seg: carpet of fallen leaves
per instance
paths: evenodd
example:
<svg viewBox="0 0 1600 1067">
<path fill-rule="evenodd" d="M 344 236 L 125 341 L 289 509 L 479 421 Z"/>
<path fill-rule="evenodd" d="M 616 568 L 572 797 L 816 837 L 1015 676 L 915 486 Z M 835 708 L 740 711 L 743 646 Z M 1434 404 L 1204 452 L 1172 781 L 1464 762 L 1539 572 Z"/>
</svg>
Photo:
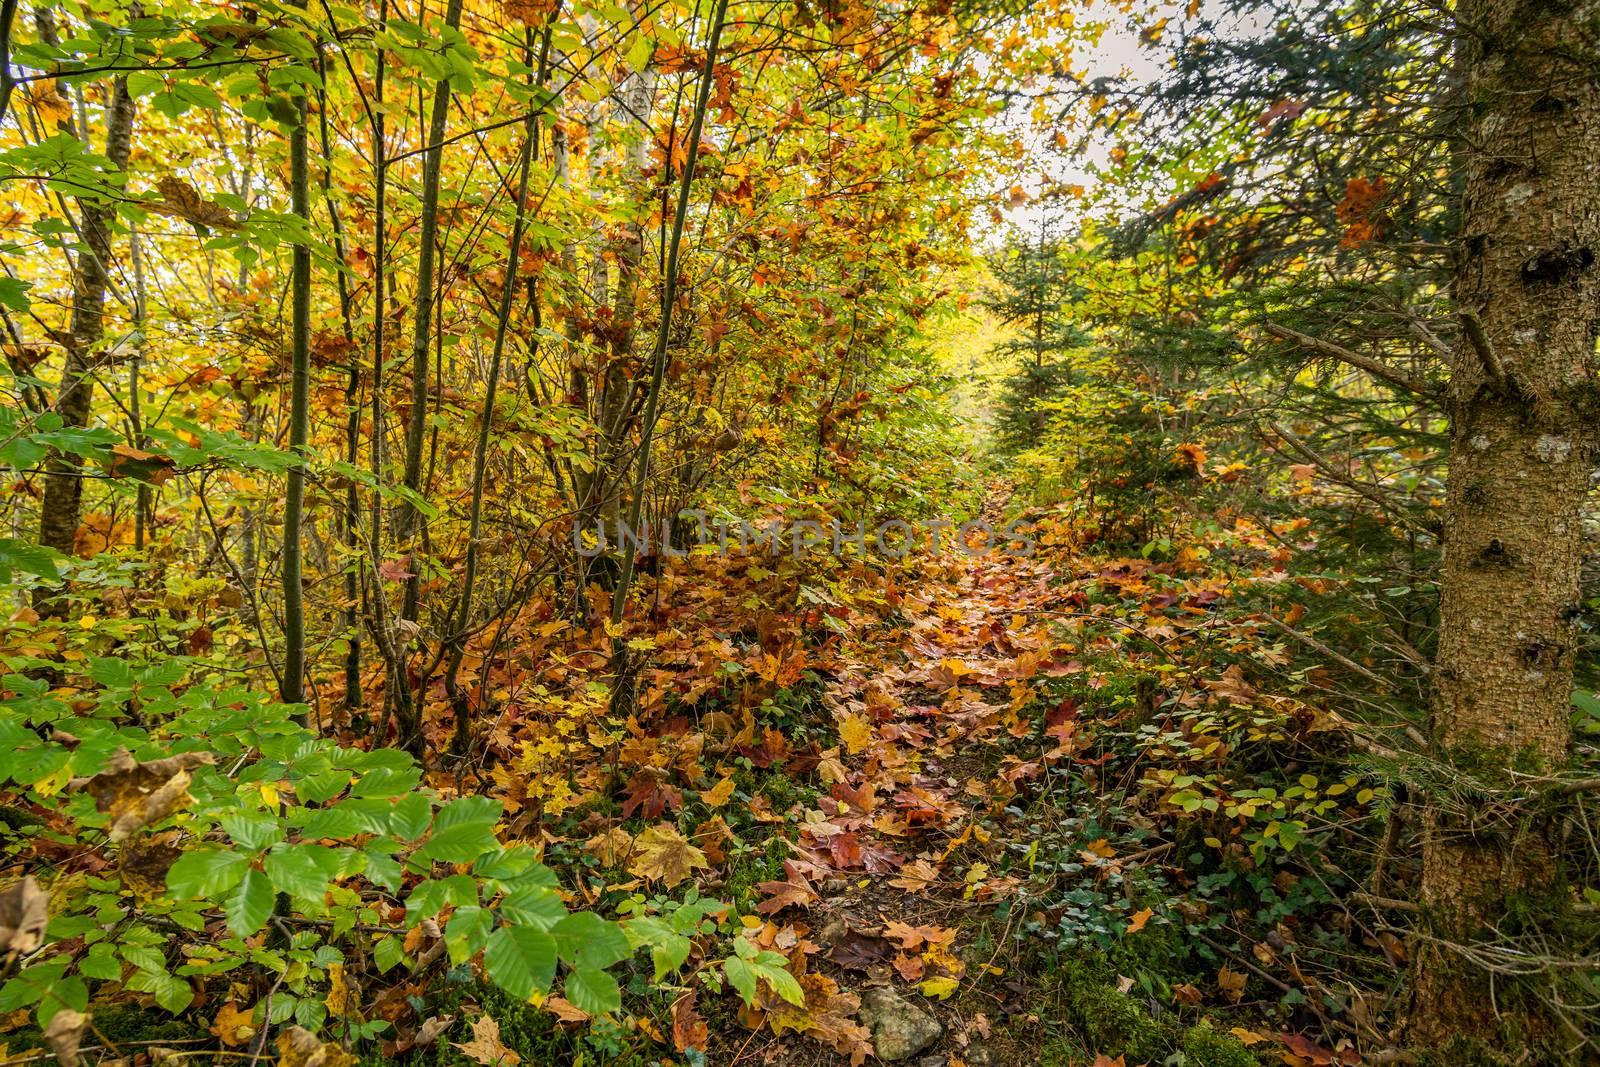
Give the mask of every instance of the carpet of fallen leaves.
<svg viewBox="0 0 1600 1067">
<path fill-rule="evenodd" d="M 994 827 L 1063 773 L 1092 780 L 1103 762 L 1077 701 L 1049 696 L 1052 681 L 1074 679 L 1091 692 L 1112 682 L 1106 660 L 1155 663 L 1169 707 L 1182 714 L 1259 698 L 1237 667 L 1211 672 L 1183 660 L 1183 648 L 1215 632 L 1233 578 L 1189 552 L 1166 564 L 1083 552 L 1070 523 L 1041 513 L 1033 555 L 971 555 L 954 550 L 897 561 L 714 555 L 674 561 L 654 577 L 644 611 L 622 631 L 645 662 L 634 713 L 620 718 L 607 712 L 607 626 L 575 627 L 551 605 L 536 603 L 485 642 L 473 717 L 481 724 L 472 756 L 431 776 L 441 791 L 487 791 L 504 801 L 508 834 L 540 844 L 579 906 L 611 911 L 622 901 L 727 900 L 738 916 L 735 936 L 785 956 L 805 1003 L 788 1003 L 764 982 L 752 1008 L 694 975 L 730 949 L 698 937 L 681 972 L 648 988 L 658 995 L 654 1020 L 642 1005 L 630 1024 L 670 1054 L 701 1049 L 713 1063 L 866 1062 L 875 1049 L 864 993 L 890 987 L 942 1024 L 926 1063 L 978 1067 L 1030 1054 L 989 1042 L 1004 1020 L 1036 1023 L 1025 977 L 1011 973 L 1006 937 L 972 938 L 1021 888 L 1032 866 L 1004 862 Z M 1171 844 L 1143 847 L 1097 839 L 1080 851 L 1083 865 L 1102 880 L 1160 860 Z M 1187 815 L 1171 774 L 1155 766 L 1137 785 L 1148 794 L 1146 830 Z M 1178 986 L 1178 1002 L 1238 1004 L 1246 977 L 1225 963 L 1212 990 Z M 1288 1064 L 1356 1062 L 1297 1035 L 1280 1034 L 1274 1051 Z M 402 985 L 384 995 L 404 1050 L 438 1021 L 411 1016 Z M 1241 525 L 1230 547 L 1271 565 L 1271 540 Z M 1323 714 L 1301 705 L 1276 709 L 1304 731 L 1336 728 Z M 1155 913 L 1147 906 L 1114 918 L 1118 936 L 1139 936 Z M 442 750 L 455 728 L 442 692 L 428 725 Z M 568 1026 L 592 1021 L 557 996 L 544 1005 Z M 463 1053 L 503 1046 L 480 1024 Z M 1203 745 L 1205 728 L 1187 722 L 1177 733 Z M 1250 1045 L 1268 1039 L 1246 1028 L 1232 1030 Z M 1149 693 L 1126 712 L 1148 715 Z M 408 949 L 426 951 L 427 930 Z"/>
</svg>

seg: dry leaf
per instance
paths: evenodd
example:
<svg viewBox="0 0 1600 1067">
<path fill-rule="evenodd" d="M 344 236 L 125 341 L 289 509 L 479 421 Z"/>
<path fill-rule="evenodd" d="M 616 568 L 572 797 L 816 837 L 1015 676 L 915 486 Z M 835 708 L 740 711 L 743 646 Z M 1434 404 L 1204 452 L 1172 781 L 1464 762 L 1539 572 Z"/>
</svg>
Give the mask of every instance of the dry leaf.
<svg viewBox="0 0 1600 1067">
<path fill-rule="evenodd" d="M 413 1042 L 413 1047 L 425 1047 L 432 1044 L 449 1029 L 456 1019 L 455 1015 L 445 1015 L 426 1019 L 419 1028 Z"/>
<path fill-rule="evenodd" d="M 1230 970 L 1227 966 L 1223 965 L 1218 972 L 1217 981 L 1220 988 L 1230 1002 L 1237 1004 L 1243 999 L 1247 980 L 1247 976 L 1243 973 Z"/>
<path fill-rule="evenodd" d="M 669 888 L 688 878 L 694 868 L 710 868 L 704 852 L 694 846 L 670 823 L 663 822 L 642 832 L 634 841 L 635 853 L 627 869 L 632 873 Z"/>
<path fill-rule="evenodd" d="M 553 1014 L 563 1022 L 578 1023 L 587 1022 L 592 1018 L 590 1014 L 558 995 L 552 995 L 545 998 L 542 1007 Z"/>
<path fill-rule="evenodd" d="M 712 789 L 702 792 L 700 798 L 710 809 L 717 809 L 728 803 L 734 793 L 735 783 L 731 777 L 723 777 Z"/>
<path fill-rule="evenodd" d="M 5 949 L 7 962 L 37 949 L 42 943 L 43 934 L 48 921 L 48 894 L 42 890 L 32 876 L 27 875 L 0 894 L 0 948 Z"/>
<path fill-rule="evenodd" d="M 863 716 L 848 714 L 839 719 L 838 730 L 840 739 L 849 755 L 859 754 L 869 746 L 873 738 L 873 731 L 871 725 Z"/>
<path fill-rule="evenodd" d="M 324 1044 L 310 1031 L 298 1026 L 294 1026 L 281 1033 L 277 1042 L 279 1057 L 277 1067 L 353 1067 L 358 1059 L 335 1043 Z"/>
<path fill-rule="evenodd" d="M 119 747 L 104 770 L 91 777 L 72 779 L 69 788 L 85 790 L 93 797 L 97 810 L 114 816 L 107 832 L 110 842 L 121 842 L 136 831 L 163 819 L 188 802 L 189 767 L 214 763 L 214 755 L 206 752 L 190 752 L 139 764 L 125 747 Z"/>
<path fill-rule="evenodd" d="M 79 1067 L 81 1060 L 78 1051 L 84 1031 L 88 1024 L 89 1017 L 71 1009 L 62 1009 L 54 1015 L 44 1032 L 44 1036 L 61 1067 Z"/>
<path fill-rule="evenodd" d="M 169 174 L 158 181 L 158 187 L 162 195 L 162 203 L 149 207 L 153 212 L 170 217 L 182 218 L 197 226 L 222 229 L 239 229 L 241 225 L 228 209 L 217 203 L 205 200 L 194 187 L 182 179 Z"/>
<path fill-rule="evenodd" d="M 696 1011 L 698 992 L 692 990 L 674 1001 L 672 1035 L 674 1047 L 682 1053 L 693 1049 L 704 1052 L 708 1042 L 709 1034 L 707 1023 Z"/>
<path fill-rule="evenodd" d="M 209 1031 L 215 1035 L 227 1046 L 239 1046 L 248 1043 L 257 1031 L 252 1019 L 252 1013 L 249 1009 L 241 1011 L 234 1002 L 230 1001 L 220 1008 Z"/>
<path fill-rule="evenodd" d="M 465 1055 L 486 1067 L 508 1067 L 520 1063 L 520 1055 L 502 1044 L 498 1022 L 486 1014 L 472 1023 L 473 1038 L 468 1042 L 453 1045 Z"/>
<path fill-rule="evenodd" d="M 1136 933 L 1142 930 L 1153 915 L 1153 909 L 1147 907 L 1135 913 L 1132 917 L 1127 927 L 1126 933 Z"/>
</svg>

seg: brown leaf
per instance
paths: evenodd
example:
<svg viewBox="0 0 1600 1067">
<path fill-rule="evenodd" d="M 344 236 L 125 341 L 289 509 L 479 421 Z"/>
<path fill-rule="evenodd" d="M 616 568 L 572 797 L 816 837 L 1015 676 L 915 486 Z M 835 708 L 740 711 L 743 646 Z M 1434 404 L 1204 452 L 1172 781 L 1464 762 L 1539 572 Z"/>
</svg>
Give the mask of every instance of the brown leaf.
<svg viewBox="0 0 1600 1067">
<path fill-rule="evenodd" d="M 1220 969 L 1217 976 L 1218 985 L 1230 1002 L 1237 1004 L 1243 999 L 1247 980 L 1245 973 L 1232 971 L 1224 964 Z"/>
<path fill-rule="evenodd" d="M 758 913 L 765 915 L 771 915 L 791 906 L 804 908 L 821 898 L 802 871 L 791 860 L 784 863 L 787 880 L 764 882 L 756 885 L 756 890 L 768 896 L 755 906 Z"/>
<path fill-rule="evenodd" d="M 691 1049 L 705 1051 L 710 1035 L 707 1024 L 695 1009 L 699 992 L 692 990 L 674 1002 L 672 1033 L 674 1047 L 682 1053 Z"/>
<path fill-rule="evenodd" d="M 142 450 L 118 443 L 110 448 L 110 455 L 105 464 L 107 473 L 113 478 L 128 478 L 159 486 L 174 477 L 176 464 L 172 457 Z"/>
<path fill-rule="evenodd" d="M 826 957 L 845 970 L 867 971 L 874 965 L 881 962 L 890 955 L 891 947 L 883 938 L 847 927 L 844 935 L 826 952 Z"/>
<path fill-rule="evenodd" d="M 311 1031 L 295 1026 L 281 1033 L 277 1042 L 279 1057 L 277 1067 L 353 1067 L 358 1059 L 335 1043 L 324 1044 Z"/>
<path fill-rule="evenodd" d="M 1153 915 L 1153 909 L 1147 907 L 1135 913 L 1132 917 L 1126 929 L 1126 933 L 1136 933 L 1142 930 Z"/>
<path fill-rule="evenodd" d="M 167 175 L 157 182 L 163 202 L 149 207 L 153 212 L 171 217 L 182 218 L 197 226 L 222 229 L 239 229 L 241 225 L 227 208 L 213 201 L 208 201 L 189 183 L 173 175 Z"/>
<path fill-rule="evenodd" d="M 48 894 L 42 890 L 32 876 L 28 874 L 0 894 L 0 947 L 5 950 L 7 962 L 37 949 L 42 943 L 43 934 L 48 921 Z"/>
<path fill-rule="evenodd" d="M 682 793 L 666 781 L 666 772 L 651 768 L 644 768 L 630 779 L 622 808 L 623 818 L 629 818 L 636 812 L 648 818 L 659 818 L 668 809 L 681 812 L 683 805 Z"/>
<path fill-rule="evenodd" d="M 472 1023 L 473 1038 L 467 1043 L 454 1043 L 454 1047 L 473 1060 L 488 1067 L 508 1067 L 520 1063 L 521 1055 L 502 1044 L 498 1021 L 485 1014 Z"/>
<path fill-rule="evenodd" d="M 424 1021 L 418 1030 L 412 1043 L 414 1047 L 425 1047 L 432 1044 L 442 1035 L 447 1032 L 456 1019 L 455 1015 L 445 1015 L 430 1018 Z"/>
<path fill-rule="evenodd" d="M 139 764 L 125 748 L 119 747 L 109 761 L 106 769 L 91 777 L 72 779 L 68 788 L 85 790 L 93 797 L 98 812 L 113 815 L 107 837 L 113 842 L 123 841 L 136 831 L 163 819 L 188 802 L 189 767 L 214 763 L 214 755 L 204 752 L 190 752 Z"/>
<path fill-rule="evenodd" d="M 44 1032 L 45 1039 L 61 1067 L 79 1067 L 81 1060 L 78 1049 L 90 1017 L 70 1009 L 62 1009 L 54 1015 Z"/>
<path fill-rule="evenodd" d="M 543 1002 L 542 1007 L 553 1014 L 563 1022 L 578 1023 L 588 1022 L 592 1018 L 589 1014 L 559 995 L 549 995 Z"/>
</svg>

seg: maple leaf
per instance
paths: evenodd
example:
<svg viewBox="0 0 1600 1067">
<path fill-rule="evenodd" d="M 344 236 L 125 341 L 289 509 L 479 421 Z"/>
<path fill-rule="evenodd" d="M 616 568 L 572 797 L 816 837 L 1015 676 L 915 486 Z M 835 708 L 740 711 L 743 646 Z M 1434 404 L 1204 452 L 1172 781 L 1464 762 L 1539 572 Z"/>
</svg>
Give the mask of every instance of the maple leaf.
<svg viewBox="0 0 1600 1067">
<path fill-rule="evenodd" d="M 871 725 L 864 717 L 854 714 L 846 714 L 839 719 L 838 724 L 839 736 L 847 754 L 856 755 L 865 750 L 873 741 L 873 730 Z"/>
<path fill-rule="evenodd" d="M 891 952 L 889 943 L 880 937 L 847 927 L 845 932 L 826 954 L 828 959 L 846 970 L 868 971 L 872 966 L 884 960 Z"/>
<path fill-rule="evenodd" d="M 709 1031 L 707 1023 L 696 1011 L 698 991 L 692 990 L 676 1000 L 673 1005 L 672 1037 L 674 1046 L 679 1052 L 686 1052 L 692 1049 L 704 1052 L 709 1040 Z"/>
<path fill-rule="evenodd" d="M 804 908 L 821 898 L 804 874 L 793 861 L 785 860 L 784 865 L 787 880 L 758 883 L 755 888 L 760 893 L 767 894 L 767 898 L 756 905 L 756 912 L 765 915 L 772 915 L 787 907 L 794 906 Z"/>
<path fill-rule="evenodd" d="M 694 868 L 710 868 L 704 852 L 694 846 L 670 823 L 663 822 L 644 831 L 634 840 L 635 852 L 627 870 L 632 873 L 669 888 L 689 877 Z"/>
<path fill-rule="evenodd" d="M 701 792 L 700 800 L 713 810 L 720 808 L 729 802 L 735 789 L 735 781 L 730 777 L 723 777 L 712 789 Z"/>
<path fill-rule="evenodd" d="M 939 876 L 939 868 L 927 859 L 918 859 L 905 864 L 901 869 L 898 877 L 889 880 L 888 884 L 908 893 L 924 892 Z"/>
<path fill-rule="evenodd" d="M 651 768 L 645 768 L 638 772 L 627 784 L 627 791 L 622 808 L 623 818 L 629 818 L 636 812 L 648 818 L 658 818 L 669 808 L 675 811 L 682 811 L 683 801 L 681 793 L 666 781 L 666 772 Z"/>
<path fill-rule="evenodd" d="M 1230 1002 L 1237 1004 L 1243 999 L 1247 982 L 1247 977 L 1244 973 L 1233 971 L 1224 964 L 1220 969 L 1217 976 L 1218 985 Z"/>
<path fill-rule="evenodd" d="M 1152 908 L 1147 907 L 1135 913 L 1126 927 L 1126 933 L 1136 933 L 1142 930 L 1154 913 Z"/>
<path fill-rule="evenodd" d="M 594 856 L 606 867 L 614 867 L 622 865 L 634 852 L 634 836 L 618 825 L 585 841 L 585 851 Z"/>
<path fill-rule="evenodd" d="M 521 1061 L 520 1054 L 506 1047 L 501 1041 L 499 1022 L 485 1014 L 472 1023 L 473 1038 L 466 1043 L 453 1043 L 454 1047 L 473 1060 L 488 1067 L 512 1067 Z"/>
</svg>

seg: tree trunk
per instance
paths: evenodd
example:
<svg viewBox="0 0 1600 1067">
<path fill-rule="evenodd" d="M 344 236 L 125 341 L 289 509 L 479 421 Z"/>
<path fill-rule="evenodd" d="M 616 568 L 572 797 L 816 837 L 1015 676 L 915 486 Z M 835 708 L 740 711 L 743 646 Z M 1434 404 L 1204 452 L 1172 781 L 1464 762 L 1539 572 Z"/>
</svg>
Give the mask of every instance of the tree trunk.
<svg viewBox="0 0 1600 1067">
<path fill-rule="evenodd" d="M 304 496 L 306 449 L 309 428 L 310 248 L 305 243 L 296 243 L 292 249 L 291 406 L 288 449 L 296 455 L 297 464 L 288 471 L 282 559 L 282 589 L 284 601 L 285 655 L 281 695 L 284 703 L 302 703 L 305 699 L 305 627 L 302 580 L 302 517 Z M 302 94 L 297 103 L 298 119 L 290 134 L 292 212 L 310 226 L 306 98 Z"/>
<path fill-rule="evenodd" d="M 1600 4 L 1544 0 L 1465 0 L 1458 11 L 1466 96 L 1462 235 L 1455 294 L 1464 329 L 1451 369 L 1451 451 L 1441 585 L 1441 617 L 1433 736 L 1456 781 L 1479 782 L 1477 795 L 1435 793 L 1426 818 L 1422 893 L 1431 925 L 1417 955 L 1415 1037 L 1436 1045 L 1457 1037 L 1522 1048 L 1561 1037 L 1547 997 L 1491 974 L 1451 945 L 1490 945 L 1511 932 L 1507 917 L 1558 914 L 1567 900 L 1548 814 L 1516 809 L 1505 792 L 1509 770 L 1555 774 L 1568 758 L 1570 699 L 1576 653 L 1583 508 L 1596 452 L 1596 335 L 1600 328 L 1600 201 L 1600 90 L 1592 57 L 1578 44 L 1600 33 Z"/>
<path fill-rule="evenodd" d="M 79 256 L 73 280 L 73 302 L 66 342 L 66 357 L 55 409 L 67 428 L 86 427 L 91 413 L 95 351 L 104 337 L 104 309 L 111 259 L 110 224 L 116 208 L 112 202 L 87 196 L 78 199 L 84 251 Z M 39 543 L 66 554 L 72 554 L 80 519 L 82 491 L 81 458 L 59 454 L 48 461 L 41 505 Z M 110 86 L 106 120 L 106 157 L 117 171 L 125 169 L 129 155 L 134 107 L 124 78 L 116 78 Z"/>
</svg>

